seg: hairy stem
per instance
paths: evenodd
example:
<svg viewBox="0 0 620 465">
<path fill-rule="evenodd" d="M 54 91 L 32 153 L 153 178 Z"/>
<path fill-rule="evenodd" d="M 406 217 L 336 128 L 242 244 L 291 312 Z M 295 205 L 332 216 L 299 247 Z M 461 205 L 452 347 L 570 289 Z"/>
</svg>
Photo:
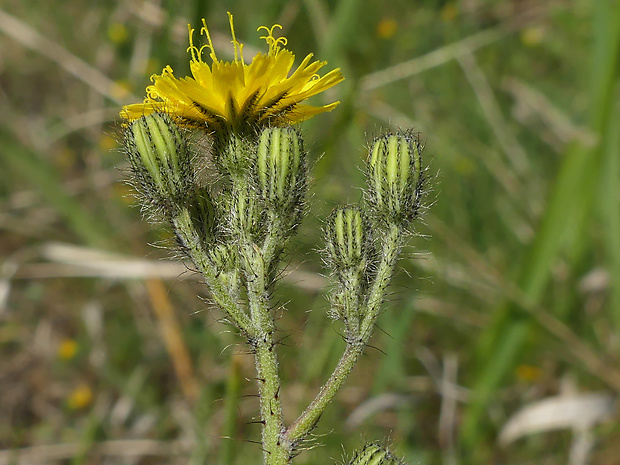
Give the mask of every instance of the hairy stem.
<svg viewBox="0 0 620 465">
<path fill-rule="evenodd" d="M 359 339 L 360 331 L 360 289 L 361 283 L 359 270 L 355 269 L 356 270 L 348 270 L 343 285 L 342 294 L 342 298 L 344 306 L 344 320 L 346 331 L 347 340 L 354 341 Z"/>
<path fill-rule="evenodd" d="M 327 406 L 344 383 L 350 374 L 355 364 L 363 352 L 368 342 L 382 302 L 385 290 L 392 276 L 401 243 L 402 231 L 400 227 L 394 224 L 390 224 L 382 237 L 382 252 L 376 275 L 371 285 L 366 302 L 357 312 L 345 308 L 345 314 L 356 314 L 363 315 L 358 340 L 347 340 L 347 346 L 341 358 L 333 372 L 327 381 L 321 388 L 318 394 L 308 407 L 284 433 L 283 440 L 293 445 L 302 440 L 314 427 Z"/>
<path fill-rule="evenodd" d="M 363 317 L 360 329 L 361 338 L 368 341 L 380 310 L 381 305 L 383 301 L 386 289 L 391 280 L 398 255 L 401 247 L 403 234 L 402 227 L 393 223 L 389 223 L 385 231 L 379 232 L 385 236 L 382 240 L 382 246 L 380 262 L 374 279 L 370 287 L 367 299 L 361 313 Z"/>
<path fill-rule="evenodd" d="M 284 427 L 280 391 L 281 386 L 274 338 L 275 326 L 274 317 L 270 310 L 268 264 L 261 249 L 253 243 L 246 242 L 243 246 L 244 266 L 246 275 L 249 305 L 252 321 L 257 329 L 257 337 L 251 341 L 255 352 L 255 359 L 259 389 L 261 421 L 263 426 L 262 431 L 262 441 L 265 465 L 285 465 L 289 463 L 291 458 L 291 451 L 287 444 L 280 440 Z"/>
</svg>

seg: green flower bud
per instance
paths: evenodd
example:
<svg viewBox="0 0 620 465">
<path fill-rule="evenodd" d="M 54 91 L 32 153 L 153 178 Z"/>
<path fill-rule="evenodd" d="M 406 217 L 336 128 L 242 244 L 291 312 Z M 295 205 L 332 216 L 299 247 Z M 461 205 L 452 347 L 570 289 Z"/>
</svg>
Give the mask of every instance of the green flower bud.
<svg viewBox="0 0 620 465">
<path fill-rule="evenodd" d="M 291 127 L 275 127 L 265 129 L 261 132 L 257 149 L 256 170 L 259 196 L 266 201 L 268 207 L 289 212 L 301 206 L 306 189 L 306 157 L 303 147 L 303 141 L 299 132 Z"/>
<path fill-rule="evenodd" d="M 234 236 L 249 237 L 253 237 L 257 240 L 262 234 L 262 229 L 264 229 L 264 225 L 260 218 L 262 213 L 257 196 L 249 185 L 247 188 L 236 191 L 233 197 L 232 195 L 228 201 L 229 215 L 230 220 L 227 226 L 230 230 L 229 232 Z"/>
<path fill-rule="evenodd" d="M 349 465 L 404 465 L 404 463 L 384 448 L 375 444 L 367 444 L 362 450 L 357 452 L 353 458 L 349 463 Z"/>
<path fill-rule="evenodd" d="M 238 297 L 240 282 L 240 269 L 238 262 L 235 245 L 231 244 L 214 244 L 209 248 L 208 253 L 209 259 L 215 268 L 219 281 L 227 288 L 231 296 Z"/>
<path fill-rule="evenodd" d="M 346 207 L 336 209 L 329 217 L 327 221 L 326 232 L 327 252 L 330 263 L 338 270 L 357 268 L 363 269 L 365 267 L 367 258 L 367 225 L 362 213 L 359 209 L 355 208 Z"/>
<path fill-rule="evenodd" d="M 244 176 L 254 161 L 254 157 L 255 143 L 253 138 L 231 132 L 226 132 L 220 133 L 216 132 L 213 137 L 213 149 L 212 151 L 214 164 L 221 174 L 232 176 Z"/>
<path fill-rule="evenodd" d="M 369 186 L 368 199 L 370 203 L 380 215 L 386 217 L 392 222 L 405 223 L 414 219 L 418 211 L 423 179 L 421 164 L 421 153 L 422 147 L 416 135 L 409 134 L 393 134 L 376 139 L 369 154 L 368 169 L 368 182 Z"/>
<path fill-rule="evenodd" d="M 154 113 L 137 120 L 126 128 L 124 140 L 126 149 L 133 173 L 137 182 L 137 187 L 148 200 L 157 206 L 170 208 L 174 204 L 183 203 L 194 187 L 194 177 L 188 141 L 170 117 L 163 113 Z"/>
<path fill-rule="evenodd" d="M 192 223 L 195 229 L 200 235 L 201 238 L 204 243 L 210 243 L 213 237 L 215 225 L 215 208 L 208 191 L 203 188 L 196 188 L 193 195 L 189 200 L 188 205 Z"/>
<path fill-rule="evenodd" d="M 235 267 L 236 263 L 233 249 L 230 245 L 224 244 L 218 244 L 213 247 L 209 249 L 209 257 L 211 261 L 218 271 L 219 272 L 226 272 L 231 271 L 237 267 Z"/>
</svg>

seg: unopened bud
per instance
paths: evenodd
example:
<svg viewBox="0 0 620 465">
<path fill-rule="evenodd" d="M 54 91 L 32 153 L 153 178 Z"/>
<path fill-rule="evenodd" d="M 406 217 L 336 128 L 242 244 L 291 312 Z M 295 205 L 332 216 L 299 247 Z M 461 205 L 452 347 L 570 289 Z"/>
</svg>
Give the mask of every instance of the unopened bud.
<svg viewBox="0 0 620 465">
<path fill-rule="evenodd" d="M 289 211 L 300 205 L 305 194 L 306 186 L 306 157 L 303 147 L 303 141 L 299 132 L 291 127 L 275 127 L 264 129 L 260 135 L 257 153 L 256 170 L 259 194 L 266 201 L 267 205 L 273 208 Z"/>
<path fill-rule="evenodd" d="M 233 270 L 235 267 L 235 260 L 233 250 L 229 245 L 225 244 L 218 244 L 213 247 L 209 249 L 209 257 L 211 261 L 218 271 L 219 272 L 227 272 Z"/>
<path fill-rule="evenodd" d="M 412 134 L 395 134 L 382 137 L 375 141 L 370 153 L 368 165 L 368 179 L 369 187 L 368 198 L 371 204 L 379 214 L 386 216 L 391 221 L 401 223 L 410 221 L 414 219 L 419 208 L 422 185 L 421 153 L 422 147 L 417 137 Z"/>
<path fill-rule="evenodd" d="M 327 251 L 329 260 L 335 268 L 339 270 L 364 267 L 366 263 L 367 253 L 367 225 L 361 211 L 355 208 L 346 207 L 335 210 L 329 217 L 327 221 L 326 232 Z"/>
<path fill-rule="evenodd" d="M 230 198 L 230 221 L 228 226 L 233 234 L 241 236 L 258 238 L 261 235 L 264 224 L 261 220 L 261 211 L 256 194 L 248 185 L 236 192 L 234 196 Z"/>
<path fill-rule="evenodd" d="M 239 289 L 239 285 L 240 269 L 237 262 L 237 257 L 234 245 L 228 244 L 215 244 L 208 250 L 209 259 L 215 268 L 219 281 L 226 286 L 232 296 L 237 296 Z"/>
<path fill-rule="evenodd" d="M 213 135 L 213 160 L 220 173 L 230 176 L 244 176 L 254 161 L 254 155 L 255 143 L 253 138 L 231 132 L 226 132 L 220 133 L 216 131 Z"/>
<path fill-rule="evenodd" d="M 403 462 L 396 457 L 386 449 L 375 444 L 367 444 L 362 450 L 357 452 L 353 458 L 349 463 L 349 465 L 404 465 Z"/>
<path fill-rule="evenodd" d="M 194 191 L 193 196 L 189 199 L 188 206 L 192 223 L 195 229 L 199 234 L 204 243 L 210 243 L 213 236 L 215 224 L 215 211 L 213 203 L 207 190 L 203 188 L 199 188 Z"/>
<path fill-rule="evenodd" d="M 177 126 L 168 115 L 161 113 L 154 113 L 137 120 L 127 127 L 125 135 L 125 145 L 129 160 L 140 191 L 149 201 L 158 206 L 169 207 L 174 204 L 182 202 L 193 189 L 194 177 L 191 162 L 191 156 L 187 140 L 182 134 Z"/>
</svg>

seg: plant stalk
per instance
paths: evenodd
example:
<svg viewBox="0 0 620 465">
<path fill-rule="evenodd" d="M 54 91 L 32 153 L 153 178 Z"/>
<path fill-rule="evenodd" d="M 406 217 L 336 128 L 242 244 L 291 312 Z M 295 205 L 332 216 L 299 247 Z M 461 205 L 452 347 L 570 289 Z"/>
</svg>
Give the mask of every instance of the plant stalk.
<svg viewBox="0 0 620 465">
<path fill-rule="evenodd" d="M 390 224 L 382 236 L 382 253 L 375 277 L 371 285 L 365 305 L 357 313 L 345 308 L 345 314 L 356 314 L 363 315 L 358 340 L 347 340 L 347 346 L 335 369 L 327 381 L 321 388 L 318 394 L 308 407 L 284 433 L 283 438 L 286 442 L 294 445 L 303 439 L 314 427 L 327 406 L 344 383 L 364 350 L 369 340 L 383 300 L 384 292 L 392 276 L 402 239 L 402 230 L 397 224 Z"/>
<path fill-rule="evenodd" d="M 290 463 L 292 452 L 289 444 L 281 441 L 281 435 L 284 430 L 282 407 L 280 396 L 281 383 L 278 371 L 278 362 L 274 342 L 275 325 L 274 316 L 270 310 L 269 293 L 269 265 L 271 260 L 266 258 L 260 248 L 246 239 L 243 249 L 245 259 L 243 260 L 247 281 L 248 299 L 252 321 L 257 329 L 257 336 L 250 341 L 255 351 L 255 359 L 259 392 L 262 429 L 262 443 L 264 454 L 264 461 L 266 465 L 286 465 Z"/>
</svg>

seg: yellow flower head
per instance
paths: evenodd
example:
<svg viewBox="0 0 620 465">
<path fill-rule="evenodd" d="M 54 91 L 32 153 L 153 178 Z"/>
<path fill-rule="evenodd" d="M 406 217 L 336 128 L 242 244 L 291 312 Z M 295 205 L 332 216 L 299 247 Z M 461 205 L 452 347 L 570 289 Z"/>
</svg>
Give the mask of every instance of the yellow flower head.
<svg viewBox="0 0 620 465">
<path fill-rule="evenodd" d="M 300 122 L 322 112 L 331 111 L 339 102 L 317 107 L 301 103 L 306 99 L 335 85 L 345 79 L 338 68 L 320 77 L 317 73 L 327 62 L 311 61 L 313 54 L 307 55 L 297 69 L 292 72 L 295 55 L 284 47 L 287 42 L 285 37 L 274 38 L 274 28 L 282 28 L 277 24 L 270 28 L 263 26 L 258 29 L 267 31 L 264 38 L 269 46 L 268 54 L 259 53 L 253 58 L 250 64 L 246 64 L 243 57 L 243 45 L 236 40 L 232 15 L 228 12 L 234 50 L 234 62 L 218 61 L 205 19 L 200 33 L 205 35 L 208 43 L 199 48 L 192 43 L 194 30 L 189 26 L 189 45 L 188 50 L 191 54 L 190 66 L 192 77 L 176 79 L 170 66 L 166 66 L 160 75 L 153 75 L 150 80 L 154 83 L 146 88 L 147 96 L 143 103 L 124 106 L 120 114 L 128 123 L 152 112 L 164 111 L 184 123 L 192 125 L 236 129 L 258 124 L 282 125 Z M 212 64 L 203 62 L 202 57 L 204 48 L 208 49 Z"/>
</svg>

